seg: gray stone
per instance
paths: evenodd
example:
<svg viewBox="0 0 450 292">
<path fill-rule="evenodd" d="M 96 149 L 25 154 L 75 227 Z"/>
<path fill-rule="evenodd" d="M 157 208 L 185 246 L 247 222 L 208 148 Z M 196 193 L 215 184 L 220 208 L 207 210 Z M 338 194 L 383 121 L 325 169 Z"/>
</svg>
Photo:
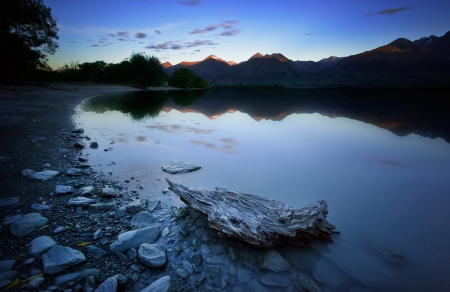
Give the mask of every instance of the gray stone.
<svg viewBox="0 0 450 292">
<path fill-rule="evenodd" d="M 302 288 L 307 291 L 312 292 L 318 292 L 322 291 L 320 289 L 314 281 L 308 276 L 304 275 L 296 281 L 294 281 L 294 285 L 300 290 L 302 290 Z"/>
<path fill-rule="evenodd" d="M 27 285 L 27 290 L 34 290 L 36 289 L 44 282 L 45 278 L 43 277 L 38 277 L 34 279 Z"/>
<path fill-rule="evenodd" d="M 29 176 L 30 179 L 35 180 L 45 181 L 50 179 L 60 174 L 60 172 L 59 171 L 45 170 L 43 171 L 34 173 Z"/>
<path fill-rule="evenodd" d="M 189 275 L 189 273 L 185 270 L 181 268 L 177 268 L 175 272 L 176 274 L 182 278 L 187 278 Z"/>
<path fill-rule="evenodd" d="M 156 223 L 155 225 L 149 226 L 141 229 L 133 230 L 120 234 L 115 242 L 110 245 L 110 250 L 114 253 L 123 253 L 131 248 L 135 248 L 139 247 L 142 243 L 154 243 L 158 238 L 160 234 L 160 225 Z"/>
<path fill-rule="evenodd" d="M 95 291 L 96 292 L 116 292 L 118 287 L 118 283 L 116 278 L 112 277 L 108 277 Z"/>
<path fill-rule="evenodd" d="M 175 285 L 173 283 L 170 277 L 171 276 L 164 276 L 159 279 L 155 281 L 148 286 L 139 292 L 172 292 L 176 291 Z"/>
<path fill-rule="evenodd" d="M 74 147 L 77 148 L 82 148 L 86 147 L 86 143 L 79 141 L 75 141 L 74 143 Z"/>
<path fill-rule="evenodd" d="M 251 270 L 248 269 L 243 267 L 238 267 L 237 270 L 237 277 L 239 281 L 239 282 L 244 283 L 248 282 L 251 278 Z"/>
<path fill-rule="evenodd" d="M 33 174 L 35 173 L 35 171 L 31 169 L 26 169 L 22 171 L 22 176 L 28 177 Z"/>
<path fill-rule="evenodd" d="M 79 251 L 65 246 L 57 245 L 52 247 L 48 252 L 42 255 L 43 269 L 46 274 L 54 274 L 62 271 L 70 267 L 85 261 L 86 259 L 83 253 Z"/>
<path fill-rule="evenodd" d="M 8 198 L 4 198 L 0 199 L 0 210 L 12 208 L 16 207 L 18 205 L 20 197 L 9 197 Z"/>
<path fill-rule="evenodd" d="M 80 197 L 71 198 L 67 203 L 67 206 L 79 206 L 84 207 L 89 205 L 95 203 L 95 200 L 93 199 L 80 196 Z"/>
<path fill-rule="evenodd" d="M 166 265 L 168 260 L 165 248 L 163 246 L 156 244 L 154 244 L 144 243 L 140 245 L 138 252 L 138 261 L 142 264 L 148 267 L 161 267 Z"/>
<path fill-rule="evenodd" d="M 183 269 L 189 273 L 190 275 L 193 271 L 193 267 L 192 264 L 188 261 L 184 260 L 182 263 L 182 265 Z"/>
<path fill-rule="evenodd" d="M 13 222 L 10 226 L 10 230 L 13 235 L 17 237 L 23 237 L 28 235 L 38 229 L 49 223 L 49 220 L 38 213 L 29 213 L 18 219 Z"/>
<path fill-rule="evenodd" d="M 91 168 L 91 165 L 86 163 L 82 163 L 74 166 L 76 167 L 74 168 L 84 169 Z"/>
<path fill-rule="evenodd" d="M 18 274 L 19 276 L 19 272 L 15 270 L 12 270 L 8 271 L 0 273 L 0 281 L 3 281 L 12 279 L 12 278 L 17 276 Z"/>
<path fill-rule="evenodd" d="M 280 254 L 275 250 L 271 249 L 266 249 L 264 252 L 264 256 L 263 260 L 260 265 L 262 269 L 265 269 L 270 270 L 274 272 L 280 272 L 289 270 L 291 267 L 290 263 Z"/>
<path fill-rule="evenodd" d="M 59 226 L 53 230 L 54 235 L 55 234 L 60 233 L 65 230 L 65 227 L 63 226 Z"/>
<path fill-rule="evenodd" d="M 31 206 L 31 208 L 34 210 L 39 211 L 43 211 L 50 210 L 53 206 L 54 205 L 38 204 L 36 203 Z"/>
<path fill-rule="evenodd" d="M 79 176 L 83 174 L 84 174 L 83 170 L 78 168 L 71 168 L 67 170 L 65 174 L 69 176 Z"/>
<path fill-rule="evenodd" d="M 195 265 L 200 266 L 202 264 L 203 260 L 203 258 L 201 254 L 193 254 L 191 257 L 190 262 Z"/>
<path fill-rule="evenodd" d="M 248 281 L 244 287 L 244 291 L 249 292 L 270 292 L 273 290 L 266 287 L 260 283 L 257 279 L 250 279 L 252 280 Z"/>
<path fill-rule="evenodd" d="M 183 207 L 175 206 L 170 206 L 170 210 L 174 217 L 178 219 L 181 218 L 188 216 L 186 211 Z"/>
<path fill-rule="evenodd" d="M 210 246 L 213 254 L 218 255 L 223 253 L 224 251 L 224 246 L 220 244 L 213 244 Z"/>
<path fill-rule="evenodd" d="M 128 252 L 128 257 L 132 260 L 136 259 L 137 257 L 137 250 L 135 248 L 131 248 Z"/>
<path fill-rule="evenodd" d="M 206 262 L 209 264 L 216 264 L 225 265 L 229 264 L 229 256 L 225 254 L 221 255 L 215 255 L 210 257 L 206 259 Z"/>
<path fill-rule="evenodd" d="M 9 215 L 3 219 L 2 224 L 6 226 L 7 226 L 11 225 L 14 221 L 24 216 L 21 214 L 12 214 L 14 215 Z"/>
<path fill-rule="evenodd" d="M 60 195 L 69 194 L 73 192 L 73 188 L 72 186 L 60 185 L 56 185 L 55 188 L 55 195 Z"/>
<path fill-rule="evenodd" d="M 133 216 L 133 217 L 130 222 L 130 226 L 133 228 L 141 228 L 149 226 L 155 223 L 156 222 L 156 218 L 150 213 L 146 211 L 142 211 Z"/>
<path fill-rule="evenodd" d="M 90 144 L 90 148 L 97 149 L 99 146 L 98 142 L 91 142 Z"/>
<path fill-rule="evenodd" d="M 286 287 L 290 285 L 290 279 L 288 278 L 272 274 L 266 274 L 259 278 L 259 281 L 263 284 L 267 286 L 278 287 Z"/>
<path fill-rule="evenodd" d="M 71 133 L 80 134 L 84 133 L 84 129 L 82 128 L 77 128 L 71 131 L 73 132 Z"/>
<path fill-rule="evenodd" d="M 80 188 L 76 193 L 77 195 L 82 196 L 91 196 L 95 195 L 96 191 L 96 190 L 94 186 L 87 186 Z"/>
<path fill-rule="evenodd" d="M 147 207 L 147 211 L 152 212 L 156 209 L 160 202 L 159 200 L 155 200 L 148 198 L 146 198 Z"/>
<path fill-rule="evenodd" d="M 91 269 L 87 269 L 77 272 L 75 272 L 59 276 L 55 278 L 54 285 L 56 286 L 60 286 L 65 285 L 70 282 L 74 282 L 87 277 L 97 275 L 100 271 L 100 270 L 96 268 L 89 268 Z"/>
<path fill-rule="evenodd" d="M 28 266 L 34 263 L 36 260 L 36 259 L 32 257 L 24 261 L 21 265 L 24 266 Z"/>
<path fill-rule="evenodd" d="M 209 254 L 211 253 L 211 249 L 209 245 L 210 244 L 204 243 L 206 244 L 202 244 L 200 247 L 201 252 L 205 254 Z"/>
<path fill-rule="evenodd" d="M 8 286 L 11 282 L 12 281 L 6 280 L 2 281 L 0 281 L 0 289 Z"/>
<path fill-rule="evenodd" d="M 161 232 L 161 236 L 164 237 L 168 236 L 171 232 L 171 230 L 167 227 L 165 227 Z"/>
<path fill-rule="evenodd" d="M 230 257 L 231 261 L 237 261 L 238 258 L 235 251 L 234 247 L 229 247 L 228 249 L 228 253 Z"/>
<path fill-rule="evenodd" d="M 100 248 L 90 245 L 86 246 L 85 245 L 84 249 L 87 256 L 90 257 L 101 258 L 107 254 L 107 252 Z"/>
<path fill-rule="evenodd" d="M 118 194 L 116 190 L 113 188 L 108 186 L 103 188 L 102 187 L 100 194 L 102 197 L 109 198 L 113 198 L 118 196 Z"/>
<path fill-rule="evenodd" d="M 137 201 L 133 201 L 135 202 L 130 203 L 125 206 L 126 208 L 126 212 L 134 215 L 135 214 L 139 213 L 137 212 L 145 211 L 146 208 L 145 207 L 142 203 L 143 202 Z"/>
<path fill-rule="evenodd" d="M 117 282 L 119 286 L 125 286 L 127 284 L 128 280 L 128 279 L 125 275 L 121 274 L 117 274 L 112 277 L 116 278 Z"/>
<path fill-rule="evenodd" d="M 94 241 L 95 240 L 102 238 L 104 236 L 104 232 L 102 231 L 103 230 L 99 228 L 98 230 L 94 232 L 93 237 Z"/>
<path fill-rule="evenodd" d="M 48 250 L 54 246 L 58 244 L 56 242 L 52 237 L 48 236 L 39 236 L 34 239 L 28 244 L 27 249 L 27 253 L 31 255 L 37 254 Z"/>
<path fill-rule="evenodd" d="M 102 203 L 90 204 L 89 207 L 89 211 L 93 213 L 99 213 L 103 212 L 107 210 L 112 210 L 116 208 L 116 203 L 112 202 L 110 203 Z"/>
<path fill-rule="evenodd" d="M 170 162 L 165 164 L 161 167 L 163 171 L 173 174 L 190 172 L 193 171 L 198 170 L 202 167 L 181 161 L 172 161 Z"/>
<path fill-rule="evenodd" d="M 3 272 L 10 271 L 15 264 L 17 262 L 14 260 L 4 260 L 0 261 L 0 272 Z"/>
</svg>

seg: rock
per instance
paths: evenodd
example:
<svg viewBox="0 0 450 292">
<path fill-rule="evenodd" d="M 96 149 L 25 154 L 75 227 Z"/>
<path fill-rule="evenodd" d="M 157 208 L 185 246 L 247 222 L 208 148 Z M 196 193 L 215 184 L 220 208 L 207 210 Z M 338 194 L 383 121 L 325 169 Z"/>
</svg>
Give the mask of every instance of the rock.
<svg viewBox="0 0 450 292">
<path fill-rule="evenodd" d="M 72 186 L 60 185 L 56 185 L 55 188 L 55 195 L 60 195 L 69 194 L 73 192 L 73 188 Z"/>
<path fill-rule="evenodd" d="M 86 259 L 83 253 L 79 251 L 65 246 L 57 245 L 52 247 L 48 252 L 42 255 L 43 269 L 46 274 L 54 274 L 62 271 L 70 267 L 85 261 Z"/>
<path fill-rule="evenodd" d="M 97 228 L 97 232 L 96 230 L 93 235 L 93 239 L 96 240 L 102 238 L 104 235 L 104 233 L 100 227 L 98 230 Z"/>
<path fill-rule="evenodd" d="M 69 176 L 79 176 L 83 174 L 84 174 L 83 170 L 78 168 L 71 168 L 67 170 L 65 174 Z"/>
<path fill-rule="evenodd" d="M 141 228 L 149 226 L 155 223 L 156 222 L 156 218 L 153 215 L 146 211 L 142 211 L 133 216 L 130 222 L 130 226 L 133 228 Z"/>
<path fill-rule="evenodd" d="M 144 199 L 146 200 L 147 206 L 147 211 L 152 212 L 156 209 L 160 202 L 159 200 L 155 200 L 148 198 Z"/>
<path fill-rule="evenodd" d="M 176 274 L 182 278 L 187 278 L 189 275 L 189 273 L 185 270 L 181 268 L 177 268 L 175 272 Z"/>
<path fill-rule="evenodd" d="M 238 258 L 235 251 L 234 247 L 229 247 L 228 249 L 228 253 L 230 257 L 231 261 L 237 261 L 238 259 Z"/>
<path fill-rule="evenodd" d="M 44 211 L 49 210 L 54 206 L 52 205 L 38 204 L 36 203 L 31 206 L 31 207 L 33 210 L 40 211 Z"/>
<path fill-rule="evenodd" d="M 118 194 L 116 190 L 113 188 L 108 186 L 103 188 L 102 187 L 100 194 L 102 197 L 109 198 L 113 198 L 118 196 Z"/>
<path fill-rule="evenodd" d="M 146 208 L 145 207 L 140 201 L 135 201 L 131 203 L 130 203 L 124 207 L 126 207 L 126 212 L 133 215 L 139 213 L 137 212 L 145 211 Z"/>
<path fill-rule="evenodd" d="M 264 252 L 264 257 L 262 262 L 261 263 L 260 268 L 270 270 L 274 272 L 279 272 L 288 271 L 291 267 L 290 263 L 280 254 L 275 250 L 271 249 L 266 249 Z"/>
<path fill-rule="evenodd" d="M 9 215 L 4 218 L 2 222 L 3 225 L 8 226 L 12 224 L 13 222 L 22 217 L 24 216 L 21 214 L 12 214 L 14 215 Z"/>
<path fill-rule="evenodd" d="M 203 256 L 200 254 L 193 254 L 191 257 L 190 262 L 195 265 L 200 266 L 202 264 L 203 260 Z"/>
<path fill-rule="evenodd" d="M 86 163 L 82 163 L 82 164 L 75 165 L 75 168 L 82 169 L 92 168 L 91 167 L 91 165 Z"/>
<path fill-rule="evenodd" d="M 252 280 L 248 281 L 244 287 L 244 291 L 249 292 L 270 292 L 273 290 L 266 287 L 260 283 L 257 279 L 250 279 Z"/>
<path fill-rule="evenodd" d="M 116 292 L 118 287 L 118 283 L 116 278 L 112 277 L 108 277 L 95 291 L 96 292 Z"/>
<path fill-rule="evenodd" d="M 49 220 L 41 215 L 40 213 L 29 213 L 18 219 L 13 222 L 10 226 L 10 230 L 13 235 L 17 237 L 24 237 L 28 235 L 38 229 L 49 223 Z"/>
<path fill-rule="evenodd" d="M 71 198 L 67 203 L 67 206 L 79 206 L 84 207 L 89 205 L 95 203 L 95 200 L 93 199 L 88 198 L 80 196 L 80 197 Z"/>
<path fill-rule="evenodd" d="M 73 132 L 71 133 L 80 134 L 84 133 L 84 129 L 82 128 L 77 128 L 71 131 Z"/>
<path fill-rule="evenodd" d="M 85 245 L 84 249 L 87 256 L 90 257 L 101 258 L 107 254 L 107 252 L 100 248 L 90 245 L 86 246 Z"/>
<path fill-rule="evenodd" d="M 29 255 L 33 255 L 44 252 L 57 245 L 56 241 L 51 237 L 49 236 L 39 236 L 32 240 L 27 246 L 26 250 Z"/>
<path fill-rule="evenodd" d="M 14 260 L 4 260 L 0 261 L 0 273 L 8 271 L 10 271 L 15 264 L 17 262 Z"/>
<path fill-rule="evenodd" d="M 7 280 L 3 280 L 5 281 L 0 281 L 0 289 L 3 288 L 4 288 L 11 284 L 11 281 Z"/>
<path fill-rule="evenodd" d="M 60 287 L 70 282 L 74 282 L 87 277 L 97 275 L 100 271 L 100 270 L 96 268 L 89 268 L 91 269 L 87 269 L 77 272 L 75 272 L 59 276 L 55 278 L 54 285 Z"/>
<path fill-rule="evenodd" d="M 93 186 L 87 186 L 80 188 L 76 193 L 76 195 L 81 196 L 91 196 L 95 195 L 96 191 L 95 187 Z"/>
<path fill-rule="evenodd" d="M 202 253 L 207 254 L 211 253 L 211 249 L 209 245 L 210 244 L 204 243 L 206 244 L 202 244 L 200 247 Z"/>
<path fill-rule="evenodd" d="M 35 180 L 45 181 L 50 179 L 60 174 L 60 172 L 56 171 L 49 170 L 45 170 L 43 171 L 34 173 L 29 176 L 30 179 Z"/>
<path fill-rule="evenodd" d="M 294 281 L 294 285 L 300 290 L 302 290 L 302 288 L 307 291 L 312 292 L 319 292 L 321 291 L 319 287 L 317 285 L 310 277 L 306 276 L 303 276 L 296 281 Z"/>
<path fill-rule="evenodd" d="M 192 264 L 188 261 L 184 260 L 182 263 L 182 266 L 184 270 L 190 274 L 192 273 L 194 269 L 193 268 Z"/>
<path fill-rule="evenodd" d="M 33 174 L 35 173 L 35 171 L 31 169 L 26 169 L 22 171 L 22 176 L 28 177 Z"/>
<path fill-rule="evenodd" d="M 165 227 L 161 232 L 161 237 L 165 237 L 169 235 L 171 232 L 171 230 L 167 227 Z"/>
<path fill-rule="evenodd" d="M 259 278 L 259 281 L 263 284 L 267 286 L 278 287 L 286 287 L 290 285 L 290 281 L 289 278 L 279 276 L 272 274 L 266 274 Z"/>
<path fill-rule="evenodd" d="M 121 274 L 117 274 L 113 276 L 117 281 L 118 285 L 123 287 L 124 286 L 127 284 L 128 280 L 128 279 L 125 275 Z"/>
<path fill-rule="evenodd" d="M 173 161 L 165 164 L 161 167 L 163 171 L 173 174 L 190 172 L 193 171 L 198 170 L 202 167 L 181 161 Z"/>
<path fill-rule="evenodd" d="M 232 236 L 248 243 L 263 247 L 272 247 L 282 244 L 289 244 L 305 246 L 313 239 L 319 239 L 331 242 L 331 234 L 335 227 L 327 222 L 326 217 L 328 213 L 326 201 L 322 200 L 302 208 L 294 208 L 276 201 L 219 187 L 214 191 L 191 189 L 176 182 L 166 179 L 170 190 L 179 195 L 181 200 L 192 208 L 207 215 L 210 227 L 217 230 L 223 235 Z"/>
<path fill-rule="evenodd" d="M 168 260 L 165 248 L 163 246 L 156 244 L 143 243 L 139 246 L 138 253 L 138 261 L 142 264 L 148 267 L 162 267 L 166 265 Z"/>
<path fill-rule="evenodd" d="M 225 249 L 223 245 L 219 244 L 213 244 L 210 246 L 213 254 L 218 255 L 223 253 Z"/>
<path fill-rule="evenodd" d="M 33 290 L 38 289 L 38 288 L 45 280 L 45 278 L 43 277 L 38 277 L 34 279 L 27 285 L 27 290 Z"/>
<path fill-rule="evenodd" d="M 344 283 L 344 276 L 340 269 L 333 264 L 325 258 L 321 257 L 316 261 L 314 266 L 311 272 L 312 275 L 318 282 L 323 283 L 330 287 L 334 290 L 340 290 L 337 288 Z"/>
<path fill-rule="evenodd" d="M 86 146 L 86 144 L 85 143 L 80 141 L 76 141 L 74 144 L 74 147 L 77 148 L 85 148 Z"/>
<path fill-rule="evenodd" d="M 53 230 L 54 235 L 55 234 L 60 233 L 65 230 L 65 227 L 63 226 L 59 226 Z"/>
<path fill-rule="evenodd" d="M 114 253 L 123 253 L 131 248 L 135 248 L 139 247 L 142 243 L 154 243 L 158 238 L 160 234 L 160 224 L 156 224 L 141 229 L 133 230 L 120 234 L 115 242 L 110 245 L 110 250 Z"/>
<path fill-rule="evenodd" d="M 11 270 L 9 271 L 8 271 L 0 273 L 0 283 L 1 281 L 10 280 L 15 277 L 19 275 L 19 272 L 15 270 Z"/>
<path fill-rule="evenodd" d="M 131 248 L 128 252 L 128 257 L 132 260 L 136 259 L 137 257 L 137 250 L 135 248 Z"/>
<path fill-rule="evenodd" d="M 176 291 L 175 285 L 173 283 L 170 277 L 171 276 L 164 276 L 159 279 L 155 281 L 148 286 L 139 292 L 172 292 Z"/>
<path fill-rule="evenodd" d="M 183 207 L 175 206 L 170 206 L 170 210 L 174 217 L 178 219 L 181 218 L 188 216 L 186 211 Z"/>
<path fill-rule="evenodd" d="M 229 264 L 229 256 L 225 254 L 221 255 L 215 255 L 208 258 L 206 260 L 207 263 L 210 264 L 217 265 L 215 264 L 225 265 Z"/>
<path fill-rule="evenodd" d="M 20 198 L 18 197 L 7 197 L 9 198 L 4 198 L 0 199 L 0 210 L 8 209 L 16 207 L 18 205 Z"/>
<path fill-rule="evenodd" d="M 91 142 L 90 144 L 90 148 L 97 149 L 99 146 L 100 145 L 96 142 Z"/>
<path fill-rule="evenodd" d="M 99 213 L 103 212 L 107 210 L 112 210 L 116 208 L 116 204 L 112 202 L 110 203 L 102 203 L 90 204 L 89 207 L 89 211 L 93 213 Z"/>
</svg>

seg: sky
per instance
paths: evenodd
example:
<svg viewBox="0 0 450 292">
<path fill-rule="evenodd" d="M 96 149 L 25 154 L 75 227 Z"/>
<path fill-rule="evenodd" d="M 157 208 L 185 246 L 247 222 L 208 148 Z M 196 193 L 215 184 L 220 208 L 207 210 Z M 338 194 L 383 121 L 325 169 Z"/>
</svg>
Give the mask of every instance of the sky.
<svg viewBox="0 0 450 292">
<path fill-rule="evenodd" d="M 174 65 L 184 61 L 199 61 L 212 54 L 227 61 L 243 62 L 258 52 L 264 54 L 280 53 L 292 60 L 308 60 L 317 61 L 332 56 L 343 57 L 356 54 L 385 45 L 401 37 L 413 40 L 432 35 L 441 36 L 450 30 L 450 0 L 240 0 L 44 0 L 44 4 L 52 9 L 52 15 L 57 21 L 59 32 L 59 48 L 55 54 L 49 56 L 49 64 L 54 70 L 71 62 L 93 62 L 102 60 L 108 63 L 118 63 L 131 56 L 132 52 L 143 52 L 151 56 L 156 56 L 162 63 L 167 61 Z"/>
</svg>

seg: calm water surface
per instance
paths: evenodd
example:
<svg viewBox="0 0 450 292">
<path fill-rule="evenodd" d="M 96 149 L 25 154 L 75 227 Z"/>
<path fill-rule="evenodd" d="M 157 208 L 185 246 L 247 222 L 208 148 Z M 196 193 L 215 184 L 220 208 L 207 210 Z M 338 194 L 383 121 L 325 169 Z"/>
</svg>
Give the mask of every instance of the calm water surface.
<svg viewBox="0 0 450 292">
<path fill-rule="evenodd" d="M 163 93 L 133 93 L 106 95 L 90 98 L 83 103 L 75 120 L 91 138 L 99 143 L 99 150 L 86 149 L 91 165 L 123 180 L 133 177 L 140 180 L 129 187 L 144 186 L 143 190 L 137 189 L 141 195 L 152 196 L 182 205 L 175 195 L 163 195 L 161 191 L 167 187 L 164 178 L 169 177 L 193 188 L 210 189 L 219 186 L 271 198 L 292 206 L 301 207 L 323 199 L 327 200 L 329 208 L 328 220 L 342 233 L 334 236 L 335 243 L 316 243 L 310 251 L 290 246 L 283 248 L 288 258 L 294 262 L 302 257 L 311 259 L 310 267 L 322 276 L 328 275 L 321 288 L 328 291 L 359 287 L 372 291 L 450 291 L 448 272 L 450 265 L 450 147 L 444 128 L 438 124 L 442 119 L 434 113 L 418 113 L 423 107 L 402 103 L 378 102 L 372 105 L 368 98 L 332 92 L 323 94 L 285 91 L 224 91 L 184 96 L 180 93 L 170 96 Z M 172 160 L 180 160 L 202 165 L 202 170 L 174 176 L 161 171 L 161 165 Z M 336 269 L 344 280 L 349 276 L 354 283 L 350 285 L 340 283 L 334 274 Z M 387 93 L 380 93 L 369 98 L 375 99 Z M 102 151 L 111 146 L 111 151 Z"/>
</svg>

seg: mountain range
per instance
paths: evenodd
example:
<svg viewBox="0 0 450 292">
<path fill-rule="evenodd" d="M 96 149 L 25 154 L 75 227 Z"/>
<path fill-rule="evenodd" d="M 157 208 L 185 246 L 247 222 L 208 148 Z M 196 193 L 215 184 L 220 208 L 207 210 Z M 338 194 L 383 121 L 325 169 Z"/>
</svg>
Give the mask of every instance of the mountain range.
<svg viewBox="0 0 450 292">
<path fill-rule="evenodd" d="M 440 37 L 434 36 L 424 37 L 414 41 L 403 38 L 399 38 L 390 43 L 368 51 L 346 57 L 340 57 L 332 56 L 316 62 L 310 61 L 291 60 L 280 53 L 262 55 L 258 52 L 242 63 L 228 62 L 214 55 L 209 56 L 201 61 L 189 62 L 184 62 L 174 65 L 167 62 L 162 65 L 170 76 L 178 68 L 188 68 L 205 79 L 211 85 L 281 85 L 287 87 L 345 87 L 349 86 L 366 87 L 395 87 L 450 86 L 450 31 Z"/>
</svg>

